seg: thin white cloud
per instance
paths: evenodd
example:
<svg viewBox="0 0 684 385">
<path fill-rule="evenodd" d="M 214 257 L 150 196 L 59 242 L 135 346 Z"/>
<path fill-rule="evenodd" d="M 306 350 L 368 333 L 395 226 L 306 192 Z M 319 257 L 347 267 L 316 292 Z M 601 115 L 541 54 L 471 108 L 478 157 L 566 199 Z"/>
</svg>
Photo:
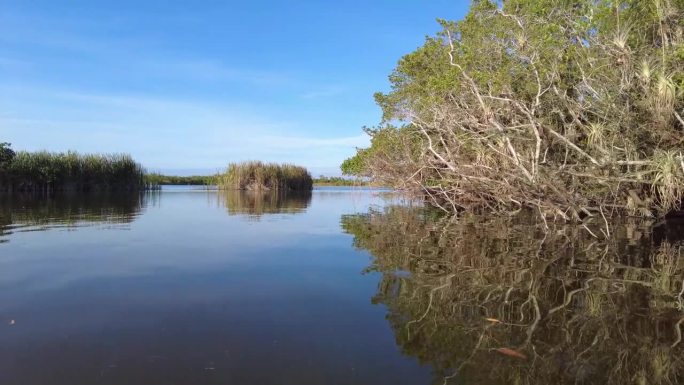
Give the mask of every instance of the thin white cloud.
<svg viewBox="0 0 684 385">
<path fill-rule="evenodd" d="M 83 152 L 128 152 L 151 169 L 176 168 L 219 168 L 232 161 L 255 159 L 298 163 L 308 166 L 335 168 L 358 147 L 366 146 L 369 140 L 365 135 L 334 137 L 294 134 L 308 128 L 295 121 L 284 121 L 280 118 L 266 116 L 257 106 L 235 105 L 221 105 L 194 100 L 181 100 L 139 95 L 105 94 L 36 87 L 0 87 L 0 102 L 4 107 L 0 115 L 0 129 L 3 139 L 14 143 L 17 149 L 66 151 L 71 149 Z"/>
<path fill-rule="evenodd" d="M 176 79 L 192 79 L 198 81 L 227 82 L 243 83 L 260 86 L 287 86 L 297 83 L 292 77 L 284 73 L 256 68 L 243 68 L 211 58 L 199 57 L 191 57 L 170 54 L 164 50 L 162 43 L 153 37 L 138 35 L 134 37 L 98 36 L 98 31 L 102 26 L 79 19 L 67 23 L 63 20 L 46 17 L 16 15 L 4 15 L 0 28 L 0 42 L 54 49 L 75 54 L 82 60 L 84 58 L 104 60 L 121 68 L 128 68 L 135 73 L 142 73 L 149 77 Z M 0 57 L 0 66 L 20 63 L 18 59 L 7 57 Z M 90 34 L 83 31 L 75 31 L 70 27 L 74 25 L 85 26 L 96 33 Z"/>
<path fill-rule="evenodd" d="M 0 25 L 0 46 L 32 48 L 36 52 L 55 52 L 70 75 L 63 77 L 49 65 L 50 61 L 37 54 L 30 67 L 22 66 L 23 57 L 10 49 L 0 57 L 0 66 L 22 72 L 22 77 L 13 77 L 12 71 L 0 76 L 0 141 L 10 140 L 18 149 L 62 151 L 72 149 L 84 152 L 129 152 L 150 168 L 216 168 L 235 160 L 258 159 L 295 162 L 305 165 L 334 168 L 357 147 L 368 145 L 365 135 L 332 134 L 300 119 L 311 119 L 314 101 L 340 95 L 346 91 L 346 85 L 322 85 L 296 78 L 284 71 L 261 68 L 244 68 L 229 61 L 172 50 L 153 34 L 136 35 L 111 33 L 113 28 L 121 28 L 125 21 L 107 19 L 105 27 L 92 20 L 64 19 L 42 16 L 3 13 Z M 287 117 L 279 116 L 255 97 L 251 103 L 207 101 L 184 96 L 176 90 L 191 85 L 196 96 L 208 84 L 213 88 L 251 90 L 288 102 L 300 99 L 301 115 L 287 111 Z M 130 93 L 127 89 L 140 87 L 172 89 L 174 97 Z M 31 85 L 22 80 L 32 76 L 46 83 Z M 101 91 L 74 90 L 70 87 L 100 87 Z M 97 82 L 100 68 L 112 71 Z M 84 73 L 84 82 L 72 73 L 82 69 Z"/>
</svg>

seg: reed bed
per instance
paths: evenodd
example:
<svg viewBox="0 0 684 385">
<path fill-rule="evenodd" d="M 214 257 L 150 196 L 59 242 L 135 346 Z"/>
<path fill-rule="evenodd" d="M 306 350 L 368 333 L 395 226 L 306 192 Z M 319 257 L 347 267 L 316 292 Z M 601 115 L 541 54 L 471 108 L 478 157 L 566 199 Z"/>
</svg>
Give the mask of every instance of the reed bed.
<svg viewBox="0 0 684 385">
<path fill-rule="evenodd" d="M 134 191 L 144 189 L 146 186 L 143 167 L 126 154 L 106 154 L 102 155 L 88 154 L 80 154 L 75 152 L 53 153 L 44 151 L 38 152 L 26 152 L 22 151 L 15 154 L 10 161 L 4 162 L 0 168 L 0 191 L 7 192 L 35 192 L 46 193 L 58 191 L 75 191 L 79 192 L 98 191 Z"/>
<path fill-rule="evenodd" d="M 306 168 L 290 164 L 286 164 L 266 163 L 258 161 L 250 161 L 241 163 L 231 163 L 225 172 L 217 176 L 217 182 L 219 189 L 228 190 L 250 190 L 273 191 L 305 191 L 312 190 L 313 186 L 313 180 L 310 173 Z"/>
</svg>

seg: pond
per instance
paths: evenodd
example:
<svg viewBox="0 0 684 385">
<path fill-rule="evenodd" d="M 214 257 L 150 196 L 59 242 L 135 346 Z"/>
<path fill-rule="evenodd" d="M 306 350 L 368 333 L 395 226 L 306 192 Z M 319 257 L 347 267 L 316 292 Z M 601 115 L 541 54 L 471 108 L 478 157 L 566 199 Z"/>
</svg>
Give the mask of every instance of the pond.
<svg viewBox="0 0 684 385">
<path fill-rule="evenodd" d="M 306 194 L 273 195 L 238 192 L 221 193 L 189 187 L 132 195 L 66 196 L 40 200 L 14 196 L 0 198 L 0 385 L 180 384 L 418 384 L 679 383 L 684 372 L 681 335 L 684 271 L 681 244 L 683 226 L 676 222 L 629 222 L 607 227 L 600 220 L 582 226 L 554 226 L 533 218 L 490 218 L 467 215 L 457 220 L 443 217 L 387 191 L 344 188 L 320 188 Z"/>
</svg>

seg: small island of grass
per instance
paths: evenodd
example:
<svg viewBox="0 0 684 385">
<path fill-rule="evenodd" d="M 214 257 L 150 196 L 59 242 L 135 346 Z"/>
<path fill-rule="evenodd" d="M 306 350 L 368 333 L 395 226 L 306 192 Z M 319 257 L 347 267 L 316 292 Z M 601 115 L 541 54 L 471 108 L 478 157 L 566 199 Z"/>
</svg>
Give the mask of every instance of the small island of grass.
<svg viewBox="0 0 684 385">
<path fill-rule="evenodd" d="M 226 190 L 239 190 L 272 191 L 284 192 L 289 191 L 310 191 L 313 187 L 313 180 L 308 170 L 304 167 L 288 164 L 267 163 L 258 161 L 250 161 L 239 163 L 231 163 L 224 173 L 217 175 L 216 180 L 219 189 Z"/>
</svg>

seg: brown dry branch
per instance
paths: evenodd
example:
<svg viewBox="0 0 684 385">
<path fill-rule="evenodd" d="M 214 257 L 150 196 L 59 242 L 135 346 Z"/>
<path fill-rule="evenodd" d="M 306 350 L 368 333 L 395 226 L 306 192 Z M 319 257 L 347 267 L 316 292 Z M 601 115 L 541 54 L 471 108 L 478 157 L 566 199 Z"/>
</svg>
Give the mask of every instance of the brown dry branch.
<svg viewBox="0 0 684 385">
<path fill-rule="evenodd" d="M 448 212 L 479 208 L 510 212 L 523 206 L 532 207 L 546 217 L 574 220 L 617 213 L 644 216 L 660 216 L 681 208 L 684 191 L 684 160 L 682 149 L 684 122 L 677 111 L 684 109 L 684 60 L 675 52 L 684 51 L 682 2 L 656 0 L 606 11 L 607 5 L 590 2 L 577 7 L 553 6 L 545 14 L 532 12 L 535 2 L 490 8 L 484 5 L 475 6 L 468 18 L 461 23 L 446 23 L 443 35 L 429 40 L 423 48 L 403 59 L 394 75 L 394 91 L 380 97 L 389 119 L 403 119 L 408 125 L 396 133 L 401 139 L 383 148 L 362 153 L 365 175 L 424 196 L 430 203 Z M 490 53 L 489 57 L 471 56 L 469 51 Z M 652 14 L 643 15 L 642 7 Z M 429 73 L 422 69 L 436 67 Z"/>
<path fill-rule="evenodd" d="M 648 220 L 634 218 L 620 223 L 611 223 L 611 238 L 595 238 L 579 225 L 549 222 L 550 230 L 545 230 L 538 216 L 523 215 L 512 218 L 463 215 L 459 220 L 411 207 L 391 207 L 384 210 L 343 218 L 343 228 L 354 236 L 355 246 L 369 250 L 373 257 L 370 270 L 383 274 L 374 302 L 385 306 L 401 350 L 434 367 L 435 383 L 457 383 L 466 379 L 470 383 L 569 384 L 584 383 L 621 384 L 628 383 L 677 384 L 684 380 L 684 352 L 681 346 L 681 286 L 684 279 L 684 249 L 681 226 L 668 233 Z M 505 346 L 528 357 L 527 362 L 518 362 L 492 352 Z M 603 223 L 597 221 L 586 225 L 594 234 L 601 231 Z"/>
</svg>

